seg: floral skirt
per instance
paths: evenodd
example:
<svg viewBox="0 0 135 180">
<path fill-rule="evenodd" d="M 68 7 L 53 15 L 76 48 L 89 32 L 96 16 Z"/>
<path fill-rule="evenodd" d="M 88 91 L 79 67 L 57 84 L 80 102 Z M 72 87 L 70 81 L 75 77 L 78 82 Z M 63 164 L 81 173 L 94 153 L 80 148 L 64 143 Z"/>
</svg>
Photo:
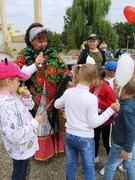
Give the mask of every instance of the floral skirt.
<svg viewBox="0 0 135 180">
<path fill-rule="evenodd" d="M 58 133 L 47 135 L 49 136 L 38 136 L 39 150 L 37 151 L 36 152 L 34 156 L 35 159 L 37 160 L 44 161 L 48 159 L 54 155 L 58 153 L 64 152 L 64 143 L 63 136 L 61 132 L 56 132 Z"/>
</svg>

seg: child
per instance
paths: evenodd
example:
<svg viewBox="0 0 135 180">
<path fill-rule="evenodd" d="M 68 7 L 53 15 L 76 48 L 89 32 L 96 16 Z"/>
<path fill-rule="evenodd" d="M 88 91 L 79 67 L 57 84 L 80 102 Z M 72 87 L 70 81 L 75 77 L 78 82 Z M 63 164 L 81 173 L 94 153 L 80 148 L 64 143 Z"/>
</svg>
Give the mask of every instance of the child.
<svg viewBox="0 0 135 180">
<path fill-rule="evenodd" d="M 114 175 L 114 173 L 118 165 L 123 162 L 125 168 L 127 173 L 128 179 L 133 180 L 135 179 L 135 173 L 133 164 L 132 159 L 132 153 L 133 145 L 135 141 L 135 99 L 133 98 L 135 94 L 135 77 L 132 77 L 130 81 L 122 88 L 121 96 L 120 97 L 120 103 L 121 107 L 119 112 L 117 116 L 114 120 L 113 129 L 113 144 L 110 150 L 107 160 L 105 168 L 105 171 L 103 179 L 106 180 L 112 180 Z"/>
<path fill-rule="evenodd" d="M 106 75 L 105 80 L 107 81 L 112 88 L 113 90 L 114 86 L 114 82 L 115 74 L 117 66 L 118 63 L 116 61 L 112 60 L 111 60 L 106 63 L 104 69 L 105 67 Z"/>
<path fill-rule="evenodd" d="M 30 77 L 26 74 L 21 72 L 19 68 L 16 64 L 11 61 L 7 61 L 7 59 L 5 59 L 5 61 L 0 62 L 0 126 L 2 137 L 4 144 L 6 150 L 12 159 L 13 161 L 13 167 L 12 180 L 18 179 L 19 180 L 26 180 L 27 173 L 29 162 L 29 158 L 33 156 L 38 149 L 38 142 L 36 132 L 36 130 L 42 120 L 44 113 L 42 113 L 38 115 L 33 119 L 32 115 L 30 114 L 28 109 L 32 109 L 34 104 L 31 98 L 29 91 L 25 88 L 24 93 L 23 91 L 20 95 L 20 100 L 16 94 L 18 88 L 20 84 L 21 79 L 25 80 L 29 78 Z"/>
<path fill-rule="evenodd" d="M 98 100 L 98 102 L 99 114 L 100 114 L 109 107 L 112 103 L 116 102 L 116 98 L 113 90 L 107 83 L 104 79 L 106 75 L 105 71 L 102 66 L 98 66 L 100 65 L 96 66 L 98 71 L 98 77 L 96 79 L 95 83 L 92 84 L 92 87 L 90 91 L 97 96 Z M 107 155 L 108 155 L 110 148 L 109 139 L 110 135 L 110 131 L 111 125 L 113 121 L 113 120 L 111 117 L 109 120 L 104 123 L 100 126 L 94 129 L 95 138 L 95 163 L 99 161 L 98 150 L 99 150 L 99 146 L 100 134 L 102 133 L 103 144 L 106 150 Z M 104 173 L 104 168 L 102 168 L 100 172 L 101 175 L 105 174 Z"/>
<path fill-rule="evenodd" d="M 114 93 L 118 90 L 114 88 L 115 84 L 115 74 L 118 63 L 117 62 L 113 60 L 109 60 L 105 65 L 105 68 L 104 66 L 106 73 L 105 81 L 107 81 L 112 89 L 114 90 Z M 112 140 L 112 124 L 110 124 L 110 133 L 109 142 L 111 148 Z M 104 175 L 102 174 L 104 174 L 104 169 L 101 169 L 100 174 Z"/>
<path fill-rule="evenodd" d="M 83 168 L 85 179 L 95 180 L 94 160 L 95 156 L 94 132 L 94 128 L 99 126 L 105 122 L 114 112 L 119 110 L 119 103 L 115 103 L 99 116 L 98 113 L 98 102 L 96 96 L 89 92 L 89 88 L 91 84 L 95 80 L 97 75 L 97 71 L 95 66 L 91 64 L 85 64 L 79 67 L 77 75 L 78 83 L 75 87 L 67 89 L 61 97 L 55 101 L 54 106 L 58 109 L 65 107 L 65 113 L 67 121 L 65 125 L 66 127 L 66 132 L 65 147 L 67 156 L 66 169 L 66 180 L 74 180 L 76 175 L 77 165 L 78 153 L 80 153 L 82 160 Z"/>
</svg>

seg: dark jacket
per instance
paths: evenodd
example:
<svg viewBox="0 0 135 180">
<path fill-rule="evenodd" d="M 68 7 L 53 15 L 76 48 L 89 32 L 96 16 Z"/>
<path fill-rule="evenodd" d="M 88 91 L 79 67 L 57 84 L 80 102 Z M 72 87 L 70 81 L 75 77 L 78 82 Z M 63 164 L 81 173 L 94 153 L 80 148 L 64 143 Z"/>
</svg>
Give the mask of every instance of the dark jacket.
<svg viewBox="0 0 135 180">
<path fill-rule="evenodd" d="M 117 117 L 114 119 L 113 132 L 113 142 L 118 145 L 123 147 L 123 149 L 127 152 L 131 152 L 133 147 L 133 145 L 135 141 L 135 99 L 133 98 L 128 98 L 130 99 L 126 99 L 120 100 L 120 110 Z"/>
<path fill-rule="evenodd" d="M 118 50 L 114 56 L 114 58 L 119 58 L 120 55 L 121 57 L 121 53 L 122 54 L 120 50 L 119 51 Z"/>
<path fill-rule="evenodd" d="M 77 65 L 78 64 L 85 64 L 86 62 L 87 57 L 89 54 L 89 48 L 87 48 L 83 50 L 80 55 L 78 59 Z M 103 60 L 101 63 L 102 66 L 104 66 L 106 61 L 105 52 L 106 51 L 104 51 L 100 49 L 99 49 L 101 53 Z"/>
</svg>

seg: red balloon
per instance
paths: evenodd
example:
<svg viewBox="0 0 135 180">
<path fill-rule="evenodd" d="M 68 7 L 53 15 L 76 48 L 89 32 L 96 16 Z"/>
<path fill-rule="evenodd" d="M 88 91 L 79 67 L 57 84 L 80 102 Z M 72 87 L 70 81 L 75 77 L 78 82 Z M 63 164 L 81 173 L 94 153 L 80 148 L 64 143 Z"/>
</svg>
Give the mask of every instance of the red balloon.
<svg viewBox="0 0 135 180">
<path fill-rule="evenodd" d="M 131 6 L 127 6 L 125 7 L 123 12 L 124 12 L 125 17 L 130 24 L 133 24 L 135 21 L 135 8 Z"/>
</svg>

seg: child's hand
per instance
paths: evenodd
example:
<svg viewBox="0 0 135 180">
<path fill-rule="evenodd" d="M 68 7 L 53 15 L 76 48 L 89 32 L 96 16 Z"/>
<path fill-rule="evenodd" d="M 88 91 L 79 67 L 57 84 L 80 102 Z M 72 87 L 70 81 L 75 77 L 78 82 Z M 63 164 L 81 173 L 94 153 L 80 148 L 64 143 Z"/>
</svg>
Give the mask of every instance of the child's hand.
<svg viewBox="0 0 135 180">
<path fill-rule="evenodd" d="M 40 124 L 42 122 L 45 112 L 46 111 L 39 113 L 34 119 Z"/>
<path fill-rule="evenodd" d="M 98 98 L 98 94 L 94 92 L 93 94 Z"/>
<path fill-rule="evenodd" d="M 120 103 L 118 102 L 116 102 L 112 104 L 111 105 L 110 107 L 116 112 L 118 112 L 120 109 Z"/>
<path fill-rule="evenodd" d="M 21 91 L 19 92 L 20 93 L 20 95 L 22 98 L 30 98 L 30 91 L 27 89 L 27 86 L 24 87 L 21 87 L 21 88 L 24 88 L 22 92 Z M 20 88 L 20 87 L 19 88 Z"/>
<path fill-rule="evenodd" d="M 66 89 L 70 88 L 74 87 L 74 85 L 70 80 L 67 84 L 66 88 L 68 88 Z"/>
<path fill-rule="evenodd" d="M 98 109 L 98 114 L 102 113 L 101 112 L 101 109 L 99 107 Z"/>
<path fill-rule="evenodd" d="M 123 160 L 128 160 L 129 156 L 129 153 L 123 150 L 122 150 L 120 154 L 120 158 L 125 159 Z"/>
</svg>

